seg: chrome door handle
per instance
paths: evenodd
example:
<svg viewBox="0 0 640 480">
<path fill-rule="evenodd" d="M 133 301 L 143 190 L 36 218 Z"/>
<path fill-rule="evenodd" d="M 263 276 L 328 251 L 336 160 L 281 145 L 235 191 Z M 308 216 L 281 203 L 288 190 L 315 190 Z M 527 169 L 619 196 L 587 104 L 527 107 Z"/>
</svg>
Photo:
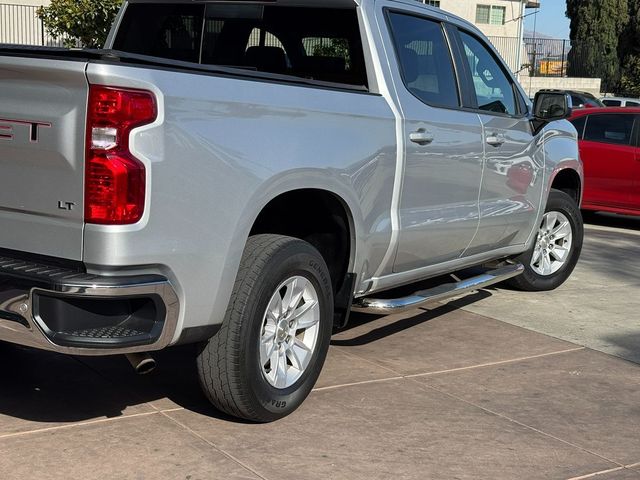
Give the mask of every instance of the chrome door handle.
<svg viewBox="0 0 640 480">
<path fill-rule="evenodd" d="M 434 135 L 422 128 L 420 128 L 415 132 L 411 133 L 409 138 L 412 142 L 423 146 L 430 144 L 434 141 Z"/>
<path fill-rule="evenodd" d="M 506 142 L 506 137 L 502 134 L 495 134 L 488 136 L 486 139 L 487 144 L 492 145 L 490 146 L 498 147 L 502 145 Z"/>
</svg>

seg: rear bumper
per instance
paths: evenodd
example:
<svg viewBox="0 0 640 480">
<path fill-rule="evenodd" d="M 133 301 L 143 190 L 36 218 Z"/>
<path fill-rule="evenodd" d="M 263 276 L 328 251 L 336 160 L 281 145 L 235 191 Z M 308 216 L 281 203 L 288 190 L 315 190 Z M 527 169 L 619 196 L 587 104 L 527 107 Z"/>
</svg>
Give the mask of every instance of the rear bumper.
<svg viewBox="0 0 640 480">
<path fill-rule="evenodd" d="M 168 346 L 175 334 L 179 312 L 179 301 L 174 289 L 165 277 L 158 275 L 126 276 L 102 276 L 85 273 L 78 265 L 68 266 L 14 258 L 0 253 L 0 340 L 55 352 L 78 355 L 111 355 L 159 350 Z"/>
</svg>

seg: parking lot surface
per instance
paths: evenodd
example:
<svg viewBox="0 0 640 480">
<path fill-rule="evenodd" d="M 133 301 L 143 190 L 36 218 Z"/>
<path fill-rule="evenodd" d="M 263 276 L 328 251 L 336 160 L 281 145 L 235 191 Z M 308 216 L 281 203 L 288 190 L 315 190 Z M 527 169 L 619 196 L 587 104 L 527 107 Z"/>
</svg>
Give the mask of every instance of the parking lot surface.
<svg viewBox="0 0 640 480">
<path fill-rule="evenodd" d="M 492 288 L 448 304 L 388 317 L 355 316 L 349 329 L 334 336 L 327 364 L 314 391 L 299 411 L 282 421 L 267 426 L 243 423 L 218 414 L 201 395 L 187 346 L 158 354 L 159 368 L 149 376 L 137 378 L 124 358 L 71 358 L 0 343 L 0 479 L 258 479 L 277 480 L 346 479 L 640 479 L 640 233 L 640 220 L 598 216 L 588 229 L 583 258 L 571 280 L 557 292 L 530 294 Z"/>
</svg>

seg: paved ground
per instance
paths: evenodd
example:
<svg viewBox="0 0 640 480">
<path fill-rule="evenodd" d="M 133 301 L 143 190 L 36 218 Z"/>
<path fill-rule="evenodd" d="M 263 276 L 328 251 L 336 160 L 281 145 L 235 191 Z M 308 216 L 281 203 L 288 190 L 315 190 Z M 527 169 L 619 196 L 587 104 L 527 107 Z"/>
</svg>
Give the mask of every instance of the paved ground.
<svg viewBox="0 0 640 480">
<path fill-rule="evenodd" d="M 160 354 L 158 371 L 147 377 L 135 377 L 124 359 L 76 359 L 0 344 L 0 479 L 292 479 L 386 480 L 391 479 L 640 479 L 640 365 L 581 346 L 588 345 L 637 361 L 640 357 L 639 298 L 638 246 L 640 222 L 625 221 L 626 230 L 611 228 L 617 220 L 599 220 L 600 226 L 589 227 L 585 257 L 574 279 L 562 290 L 549 294 L 526 295 L 493 289 L 449 305 L 398 316 L 375 318 L 356 316 L 351 329 L 334 337 L 328 362 L 317 388 L 299 411 L 275 425 L 246 425 L 218 415 L 202 398 L 185 348 Z"/>
<path fill-rule="evenodd" d="M 567 283 L 556 291 L 543 295 L 496 289 L 481 292 L 464 301 L 474 302 L 463 308 L 470 311 L 605 352 L 640 363 L 640 217 L 627 217 L 599 214 L 590 218 L 587 226 L 583 256 L 575 272 Z"/>
</svg>

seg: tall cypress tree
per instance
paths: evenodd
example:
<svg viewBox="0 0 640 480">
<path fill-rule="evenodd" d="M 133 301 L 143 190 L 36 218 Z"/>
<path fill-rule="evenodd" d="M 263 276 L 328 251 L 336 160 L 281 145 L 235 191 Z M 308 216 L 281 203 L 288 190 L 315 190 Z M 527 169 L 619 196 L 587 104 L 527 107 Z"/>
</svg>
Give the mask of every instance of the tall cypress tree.
<svg viewBox="0 0 640 480">
<path fill-rule="evenodd" d="M 568 72 L 570 76 L 583 77 L 598 77 L 603 79 L 603 88 L 611 89 L 618 85 L 620 78 L 620 70 L 619 49 L 620 37 L 628 23 L 629 17 L 628 13 L 629 9 L 628 0 L 567 0 L 567 15 L 571 21 L 571 27 L 570 37 L 572 45 L 572 49 L 569 55 L 569 65 Z"/>
<path fill-rule="evenodd" d="M 619 93 L 630 96 L 640 96 L 640 0 L 628 0 L 629 6 L 629 21 L 620 40 L 619 51 L 619 57 L 621 61 L 622 72 Z"/>
</svg>

